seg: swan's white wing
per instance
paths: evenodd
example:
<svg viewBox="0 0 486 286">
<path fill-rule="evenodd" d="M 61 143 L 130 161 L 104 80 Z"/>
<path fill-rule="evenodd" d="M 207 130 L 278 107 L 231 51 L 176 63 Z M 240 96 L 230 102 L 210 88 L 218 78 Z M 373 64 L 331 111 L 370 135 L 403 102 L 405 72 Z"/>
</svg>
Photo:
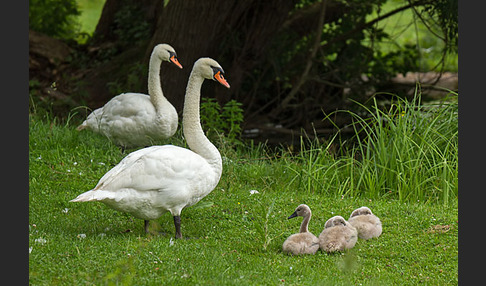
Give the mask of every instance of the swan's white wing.
<svg viewBox="0 0 486 286">
<path fill-rule="evenodd" d="M 140 149 L 136 151 L 132 152 L 125 157 L 115 166 L 102 176 L 93 190 L 101 189 L 109 185 L 115 180 L 124 176 L 119 173 L 128 173 L 134 167 L 133 165 L 137 163 L 139 158 L 143 156 L 147 153 L 152 152 L 154 147 L 160 147 L 158 146 L 152 146 L 152 147 Z"/>
<path fill-rule="evenodd" d="M 155 113 L 155 109 L 152 104 L 150 100 L 150 96 L 145 94 L 137 93 L 123 93 L 111 99 L 104 107 L 104 114 L 114 117 L 110 119 L 129 118 L 136 116 L 145 116 L 144 113 Z"/>
<path fill-rule="evenodd" d="M 169 192 L 170 194 L 180 196 L 185 195 L 198 197 L 210 191 L 208 188 L 214 187 L 214 172 L 205 159 L 193 152 L 187 149 L 170 145 L 154 146 L 133 152 L 123 159 L 120 163 L 105 174 L 94 189 L 115 192 L 120 190 L 131 189 L 140 192 L 152 191 L 163 192 Z M 192 194 L 184 194 L 189 191 Z"/>
</svg>

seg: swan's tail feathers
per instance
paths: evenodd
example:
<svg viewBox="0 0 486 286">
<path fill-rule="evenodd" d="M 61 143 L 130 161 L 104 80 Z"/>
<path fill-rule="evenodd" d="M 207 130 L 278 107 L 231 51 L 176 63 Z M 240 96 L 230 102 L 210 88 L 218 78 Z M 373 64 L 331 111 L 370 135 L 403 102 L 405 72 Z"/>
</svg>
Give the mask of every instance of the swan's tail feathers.
<svg viewBox="0 0 486 286">
<path fill-rule="evenodd" d="M 73 199 L 68 202 L 84 202 L 96 200 L 92 190 L 87 192 L 83 193 L 78 196 L 74 199 Z"/>
<path fill-rule="evenodd" d="M 72 202 L 81 202 L 96 201 L 100 201 L 109 197 L 107 193 L 107 192 L 99 190 L 91 190 L 81 194 L 75 198 L 69 201 Z"/>
<path fill-rule="evenodd" d="M 77 197 L 69 201 L 72 202 L 80 202 L 97 201 L 112 200 L 116 200 L 115 196 L 114 198 L 114 193 L 109 191 L 104 190 L 94 189 L 81 194 Z"/>
</svg>

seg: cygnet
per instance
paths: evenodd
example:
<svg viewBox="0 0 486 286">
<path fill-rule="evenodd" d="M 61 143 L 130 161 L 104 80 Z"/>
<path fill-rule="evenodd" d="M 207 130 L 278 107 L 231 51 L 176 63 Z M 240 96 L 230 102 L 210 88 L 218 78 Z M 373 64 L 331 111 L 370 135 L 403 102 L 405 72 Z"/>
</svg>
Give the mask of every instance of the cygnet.
<svg viewBox="0 0 486 286">
<path fill-rule="evenodd" d="M 380 236 L 382 232 L 382 224 L 379 218 L 375 215 L 372 212 L 368 207 L 363 206 L 357 209 L 352 212 L 348 222 L 356 228 L 358 232 L 358 237 L 365 240 L 376 237 Z"/>
<path fill-rule="evenodd" d="M 308 225 L 311 218 L 311 211 L 309 207 L 305 204 L 300 204 L 295 210 L 288 218 L 289 219 L 299 216 L 303 216 L 303 220 L 300 228 L 300 232 L 292 235 L 287 238 L 283 244 L 283 252 L 294 255 L 307 254 L 315 254 L 319 248 L 319 241 L 317 237 L 311 233 L 308 229 Z"/>
<path fill-rule="evenodd" d="M 341 216 L 335 216 L 326 221 L 324 229 L 319 236 L 319 244 L 321 250 L 329 253 L 339 251 L 343 251 L 352 248 L 356 244 L 358 236 L 357 235 L 357 230 L 348 222 Z"/>
</svg>

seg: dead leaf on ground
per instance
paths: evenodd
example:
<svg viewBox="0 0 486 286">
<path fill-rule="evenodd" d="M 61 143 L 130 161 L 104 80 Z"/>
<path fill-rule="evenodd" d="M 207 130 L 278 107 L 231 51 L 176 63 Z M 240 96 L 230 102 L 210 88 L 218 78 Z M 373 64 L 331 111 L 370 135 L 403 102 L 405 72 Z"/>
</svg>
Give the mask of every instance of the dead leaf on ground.
<svg viewBox="0 0 486 286">
<path fill-rule="evenodd" d="M 430 227 L 424 232 L 429 233 L 444 233 L 448 232 L 451 228 L 451 225 L 434 225 Z"/>
</svg>

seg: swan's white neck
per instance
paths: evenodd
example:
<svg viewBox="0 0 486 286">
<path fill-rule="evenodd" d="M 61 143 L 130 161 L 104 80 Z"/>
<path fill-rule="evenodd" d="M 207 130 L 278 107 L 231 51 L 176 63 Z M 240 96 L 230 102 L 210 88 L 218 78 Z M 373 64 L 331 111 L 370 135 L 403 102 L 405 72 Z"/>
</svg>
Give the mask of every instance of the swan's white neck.
<svg viewBox="0 0 486 286">
<path fill-rule="evenodd" d="M 161 112 L 162 107 L 165 106 L 168 101 L 164 96 L 162 91 L 160 79 L 160 68 L 162 61 L 159 56 L 158 56 L 155 51 L 151 55 L 149 64 L 148 83 L 148 93 L 150 96 L 151 101 L 155 108 L 157 112 Z"/>
<path fill-rule="evenodd" d="M 190 149 L 204 158 L 205 158 L 217 173 L 221 174 L 222 170 L 222 161 L 221 156 L 218 150 L 208 139 L 205 135 L 200 122 L 200 91 L 204 78 L 200 75 L 198 71 L 193 69 L 189 78 L 187 86 L 184 106 L 183 111 L 183 116 L 182 125 L 184 136 Z"/>
</svg>

